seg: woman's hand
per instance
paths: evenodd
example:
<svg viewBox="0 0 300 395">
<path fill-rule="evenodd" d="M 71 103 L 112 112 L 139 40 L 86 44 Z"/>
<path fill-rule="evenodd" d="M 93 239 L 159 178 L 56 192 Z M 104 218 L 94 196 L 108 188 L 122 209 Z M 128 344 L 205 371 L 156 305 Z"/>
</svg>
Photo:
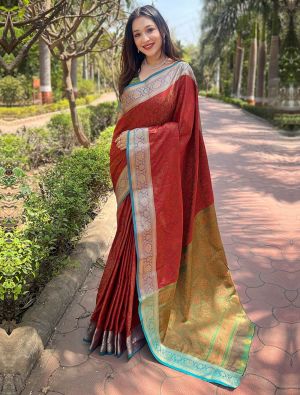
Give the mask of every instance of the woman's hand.
<svg viewBox="0 0 300 395">
<path fill-rule="evenodd" d="M 120 150 L 122 150 L 126 149 L 127 137 L 128 131 L 123 131 L 115 140 L 115 142 L 117 146 Z"/>
</svg>

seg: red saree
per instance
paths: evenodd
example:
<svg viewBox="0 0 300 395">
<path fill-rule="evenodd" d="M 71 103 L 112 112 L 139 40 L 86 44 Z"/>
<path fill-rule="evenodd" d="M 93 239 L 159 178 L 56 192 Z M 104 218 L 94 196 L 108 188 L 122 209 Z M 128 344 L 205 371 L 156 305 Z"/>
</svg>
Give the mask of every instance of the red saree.
<svg viewBox="0 0 300 395">
<path fill-rule="evenodd" d="M 237 294 L 228 268 L 215 214 L 213 193 L 208 163 L 200 125 L 197 87 L 192 70 L 187 63 L 179 61 L 140 82 L 129 84 L 122 95 L 121 101 L 123 113 L 115 128 L 110 154 L 111 175 L 118 204 L 118 222 L 117 231 L 99 287 L 95 308 L 85 339 L 91 343 L 91 351 L 100 344 L 100 352 L 120 354 L 127 348 L 129 358 L 147 341 L 151 351 L 158 361 L 170 367 L 205 380 L 234 388 L 238 386 L 246 367 L 250 347 L 254 332 L 254 325 L 246 316 Z M 114 143 L 115 138 L 125 130 L 129 130 L 126 150 L 120 151 Z"/>
</svg>

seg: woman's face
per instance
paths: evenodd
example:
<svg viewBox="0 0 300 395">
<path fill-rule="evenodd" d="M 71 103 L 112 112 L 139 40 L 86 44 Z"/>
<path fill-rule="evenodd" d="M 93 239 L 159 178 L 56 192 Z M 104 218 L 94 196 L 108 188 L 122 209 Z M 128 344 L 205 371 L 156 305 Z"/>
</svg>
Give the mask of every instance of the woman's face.
<svg viewBox="0 0 300 395">
<path fill-rule="evenodd" d="M 138 50 L 146 55 L 146 57 L 155 57 L 160 56 L 162 47 L 162 38 L 159 30 L 157 26 L 154 21 L 150 18 L 142 16 L 135 18 L 132 24 L 132 31 L 135 43 Z"/>
</svg>

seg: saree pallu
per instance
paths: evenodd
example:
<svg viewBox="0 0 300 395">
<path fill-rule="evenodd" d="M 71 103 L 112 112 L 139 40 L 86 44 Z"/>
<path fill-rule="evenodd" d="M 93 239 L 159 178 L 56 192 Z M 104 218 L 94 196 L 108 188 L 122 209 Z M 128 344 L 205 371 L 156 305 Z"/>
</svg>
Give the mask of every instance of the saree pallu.
<svg viewBox="0 0 300 395">
<path fill-rule="evenodd" d="M 132 324 L 126 341 L 132 349 L 132 329 L 137 331 L 135 350 L 142 344 L 144 335 L 152 353 L 158 361 L 172 368 L 211 382 L 234 388 L 238 386 L 246 367 L 251 343 L 254 333 L 254 325 L 248 318 L 241 304 L 229 271 L 217 223 L 210 173 L 200 122 L 197 86 L 193 72 L 187 63 L 178 61 L 152 75 L 143 81 L 129 84 L 121 97 L 122 115 L 115 128 L 110 154 L 110 169 L 118 206 L 118 221 L 125 216 L 130 203 L 136 254 L 130 258 L 136 261 L 136 284 L 139 320 Z M 115 138 L 128 129 L 126 151 L 119 150 L 115 143 Z M 91 334 L 101 322 L 95 323 L 98 315 L 94 313 Z"/>
</svg>

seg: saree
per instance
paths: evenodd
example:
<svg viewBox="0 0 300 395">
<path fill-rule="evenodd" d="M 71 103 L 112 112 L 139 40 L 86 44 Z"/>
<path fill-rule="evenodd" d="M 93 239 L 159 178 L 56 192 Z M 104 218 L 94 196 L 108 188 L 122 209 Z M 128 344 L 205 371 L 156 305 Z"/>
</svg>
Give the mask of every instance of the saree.
<svg viewBox="0 0 300 395">
<path fill-rule="evenodd" d="M 209 165 L 201 129 L 197 85 L 192 69 L 186 62 L 176 61 L 171 65 L 151 75 L 143 81 L 131 82 L 126 88 L 121 98 L 122 114 L 115 128 L 110 153 L 110 170 L 117 203 L 117 231 L 99 287 L 96 308 L 92 316 L 86 339 L 91 342 L 90 350 L 99 345 L 107 352 L 118 354 L 126 345 L 129 357 L 147 342 L 154 357 L 161 363 L 174 369 L 210 382 L 234 388 L 238 386 L 246 367 L 255 326 L 248 318 L 240 301 L 230 274 L 217 222 Z M 127 150 L 118 150 L 114 139 L 127 130 Z M 114 318 L 105 326 L 107 315 L 114 315 L 119 324 L 113 325 Z M 120 274 L 122 270 L 128 270 L 128 276 Z M 119 329 L 127 327 L 125 331 L 117 333 Z M 120 275 L 112 274 L 118 270 Z"/>
</svg>

